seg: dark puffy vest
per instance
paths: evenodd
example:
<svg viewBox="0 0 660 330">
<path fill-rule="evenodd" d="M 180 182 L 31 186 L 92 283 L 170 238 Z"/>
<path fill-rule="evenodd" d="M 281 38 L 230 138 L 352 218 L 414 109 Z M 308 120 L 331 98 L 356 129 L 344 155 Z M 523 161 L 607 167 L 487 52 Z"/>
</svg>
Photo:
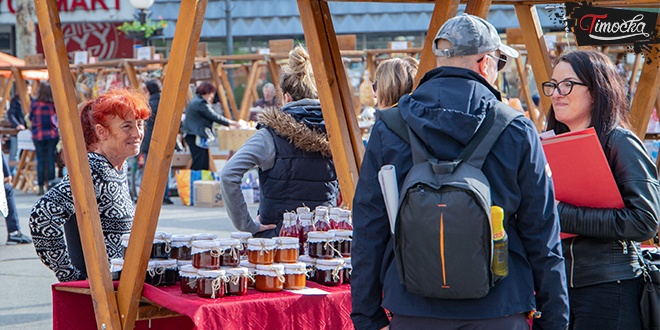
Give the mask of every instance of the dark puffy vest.
<svg viewBox="0 0 660 330">
<path fill-rule="evenodd" d="M 258 233 L 254 236 L 267 237 L 278 236 L 284 213 L 288 211 L 293 211 L 304 204 L 312 209 L 319 205 L 334 206 L 338 191 L 338 184 L 333 160 L 322 156 L 320 152 L 306 152 L 296 147 L 285 138 L 278 135 L 269 127 L 264 127 L 272 133 L 276 152 L 274 166 L 266 171 L 259 170 L 260 190 L 260 199 L 259 212 L 262 224 L 278 224 L 276 229 Z"/>
</svg>

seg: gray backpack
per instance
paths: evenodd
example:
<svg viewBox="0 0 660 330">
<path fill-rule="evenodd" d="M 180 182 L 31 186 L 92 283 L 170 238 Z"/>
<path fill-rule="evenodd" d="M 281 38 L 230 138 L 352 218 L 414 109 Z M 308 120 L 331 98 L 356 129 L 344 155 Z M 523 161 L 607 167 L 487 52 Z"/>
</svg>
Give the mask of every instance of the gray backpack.
<svg viewBox="0 0 660 330">
<path fill-rule="evenodd" d="M 498 102 L 488 113 L 480 127 L 456 160 L 447 161 L 439 160 L 432 156 L 419 138 L 406 124 L 397 108 L 382 110 L 379 115 L 388 127 L 412 146 L 413 166 L 407 175 L 400 191 L 399 207 L 393 240 L 395 259 L 401 283 L 411 292 L 420 296 L 443 299 L 471 299 L 485 297 L 493 285 L 502 278 L 493 274 L 491 270 L 493 247 L 490 219 L 491 196 L 489 183 L 481 168 L 494 143 L 509 124 L 522 113 L 502 103 Z"/>
</svg>

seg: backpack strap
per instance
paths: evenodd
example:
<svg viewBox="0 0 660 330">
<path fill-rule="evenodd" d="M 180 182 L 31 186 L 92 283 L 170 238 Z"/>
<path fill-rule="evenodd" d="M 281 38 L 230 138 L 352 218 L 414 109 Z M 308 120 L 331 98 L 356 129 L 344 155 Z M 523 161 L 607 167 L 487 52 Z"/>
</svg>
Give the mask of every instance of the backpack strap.
<svg viewBox="0 0 660 330">
<path fill-rule="evenodd" d="M 398 136 L 408 143 L 410 143 L 410 139 L 407 128 L 408 126 L 402 117 L 398 107 L 394 107 L 382 110 L 378 110 L 376 113 L 379 118 L 384 122 L 386 126 Z"/>
</svg>

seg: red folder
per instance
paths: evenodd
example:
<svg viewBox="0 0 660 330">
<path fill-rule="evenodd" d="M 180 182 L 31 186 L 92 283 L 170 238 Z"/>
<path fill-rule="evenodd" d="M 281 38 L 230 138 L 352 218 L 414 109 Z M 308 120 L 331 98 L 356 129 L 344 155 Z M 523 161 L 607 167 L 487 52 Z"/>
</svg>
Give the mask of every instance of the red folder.
<svg viewBox="0 0 660 330">
<path fill-rule="evenodd" d="M 600 208 L 623 208 L 624 204 L 608 163 L 594 129 L 590 128 L 581 131 L 566 133 L 542 140 L 543 148 L 552 173 L 555 190 L 556 199 L 573 205 Z M 562 238 L 570 237 L 575 235 L 562 234 Z"/>
</svg>

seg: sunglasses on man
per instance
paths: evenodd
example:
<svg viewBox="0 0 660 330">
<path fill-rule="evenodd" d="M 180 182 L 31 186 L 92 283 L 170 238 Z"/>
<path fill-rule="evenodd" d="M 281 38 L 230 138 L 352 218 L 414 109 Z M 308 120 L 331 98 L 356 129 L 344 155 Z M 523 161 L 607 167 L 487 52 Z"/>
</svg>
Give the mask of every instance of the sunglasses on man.
<svg viewBox="0 0 660 330">
<path fill-rule="evenodd" d="M 491 57 L 493 59 L 498 60 L 497 64 L 497 68 L 499 72 L 500 71 L 503 70 L 506 65 L 507 61 L 507 59 L 506 55 L 502 54 L 501 53 L 501 57 L 496 57 L 490 54 L 486 54 L 486 55 L 477 61 L 477 63 L 479 63 L 487 56 Z"/>
</svg>

